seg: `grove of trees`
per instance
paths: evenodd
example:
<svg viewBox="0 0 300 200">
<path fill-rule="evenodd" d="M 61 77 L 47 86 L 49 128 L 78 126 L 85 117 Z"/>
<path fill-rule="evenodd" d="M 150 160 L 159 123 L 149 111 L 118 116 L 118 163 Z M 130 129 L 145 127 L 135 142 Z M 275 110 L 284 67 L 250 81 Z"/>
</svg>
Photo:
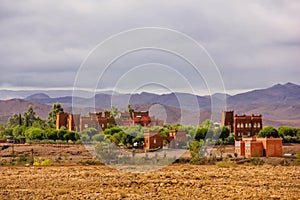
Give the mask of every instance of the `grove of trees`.
<svg viewBox="0 0 300 200">
<path fill-rule="evenodd" d="M 55 103 L 52 107 L 47 120 L 42 119 L 38 116 L 36 114 L 32 106 L 29 106 L 27 110 L 22 115 L 21 113 L 13 114 L 8 120 L 7 124 L 0 124 L 0 139 L 25 138 L 29 141 L 39 141 L 44 140 L 44 142 L 81 142 L 85 143 L 96 142 L 109 142 L 114 144 L 128 147 L 132 147 L 135 145 L 141 147 L 144 141 L 143 134 L 145 130 L 160 131 L 162 136 L 168 136 L 171 129 L 172 130 L 186 130 L 187 132 L 188 145 L 192 143 L 197 147 L 197 142 L 200 144 L 234 144 L 234 136 L 227 127 L 215 126 L 210 120 L 206 120 L 199 126 L 187 126 L 178 124 L 174 125 L 166 124 L 162 127 L 157 126 L 149 127 L 133 126 L 129 127 L 123 126 L 109 126 L 105 131 L 99 132 L 94 128 L 90 128 L 86 129 L 81 132 L 70 131 L 63 127 L 59 130 L 56 130 L 56 114 L 65 112 L 63 108 L 59 103 Z M 279 127 L 278 129 L 270 126 L 266 126 L 259 132 L 258 137 L 282 137 L 284 142 L 300 142 L 300 129 L 292 127 L 286 126 Z M 114 107 L 112 109 L 112 117 L 119 117 L 120 111 Z M 133 112 L 132 108 L 128 105 L 128 112 Z"/>
</svg>

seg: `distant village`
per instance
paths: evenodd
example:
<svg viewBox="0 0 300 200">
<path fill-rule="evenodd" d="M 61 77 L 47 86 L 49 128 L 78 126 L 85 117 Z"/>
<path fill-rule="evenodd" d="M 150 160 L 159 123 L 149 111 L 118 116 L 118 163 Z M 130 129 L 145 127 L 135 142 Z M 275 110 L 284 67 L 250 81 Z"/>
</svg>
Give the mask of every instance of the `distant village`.
<svg viewBox="0 0 300 200">
<path fill-rule="evenodd" d="M 234 115 L 234 111 L 223 111 L 222 114 L 221 126 L 228 127 L 229 131 L 234 134 L 235 140 L 235 152 L 240 156 L 252 157 L 254 156 L 281 157 L 283 153 L 282 148 L 282 138 L 258 138 L 257 135 L 263 127 L 262 119 L 262 115 Z M 82 131 L 88 128 L 96 128 L 98 132 L 107 129 L 110 125 L 129 126 L 137 126 L 137 125 L 145 127 L 160 126 L 164 125 L 164 121 L 149 116 L 149 111 L 135 112 L 136 111 L 120 113 L 120 117 L 117 119 L 111 118 L 111 112 L 105 111 L 104 113 L 100 112 L 96 113 L 90 113 L 86 116 L 82 116 L 78 114 L 57 113 L 56 128 L 58 131 L 61 127 L 65 127 L 70 131 Z M 160 131 L 148 131 L 144 131 L 144 149 L 148 150 L 151 149 L 162 149 L 165 141 L 168 143 L 168 148 L 177 148 L 186 147 L 187 143 L 187 132 L 184 130 L 169 130 L 169 135 L 165 136 L 161 136 Z"/>
</svg>

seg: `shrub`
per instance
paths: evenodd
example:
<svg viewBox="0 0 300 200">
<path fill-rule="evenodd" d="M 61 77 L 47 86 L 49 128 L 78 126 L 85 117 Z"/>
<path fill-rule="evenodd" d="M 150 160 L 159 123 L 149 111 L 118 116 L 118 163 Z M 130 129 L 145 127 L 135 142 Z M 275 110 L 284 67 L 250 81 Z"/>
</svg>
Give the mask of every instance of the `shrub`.
<svg viewBox="0 0 300 200">
<path fill-rule="evenodd" d="M 297 155 L 293 162 L 293 165 L 300 166 L 300 153 L 297 153 Z"/>
<path fill-rule="evenodd" d="M 255 157 L 250 159 L 250 163 L 254 165 L 263 165 L 264 164 L 264 160 L 258 157 Z"/>
<path fill-rule="evenodd" d="M 51 165 L 51 161 L 48 159 L 44 160 L 40 163 L 40 165 L 45 166 Z"/>
<path fill-rule="evenodd" d="M 236 165 L 235 164 L 235 163 L 226 159 L 227 160 L 220 161 L 216 163 L 216 166 L 219 168 L 229 168 Z"/>
</svg>

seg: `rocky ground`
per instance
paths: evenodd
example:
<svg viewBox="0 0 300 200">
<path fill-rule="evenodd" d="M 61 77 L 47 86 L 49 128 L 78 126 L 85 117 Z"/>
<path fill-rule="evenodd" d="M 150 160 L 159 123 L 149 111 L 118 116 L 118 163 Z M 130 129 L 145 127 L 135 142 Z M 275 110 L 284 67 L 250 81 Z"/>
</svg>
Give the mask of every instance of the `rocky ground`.
<svg viewBox="0 0 300 200">
<path fill-rule="evenodd" d="M 126 173 L 103 166 L 56 166 L 34 167 L 0 167 L 1 178 L 0 189 L 0 199 L 300 199 L 300 167 L 290 166 L 276 166 L 264 165 L 260 166 L 242 165 L 234 166 L 227 168 L 219 168 L 215 166 L 199 165 L 179 164 L 169 166 L 160 170 L 149 173 L 138 174 L 132 173 Z"/>
</svg>

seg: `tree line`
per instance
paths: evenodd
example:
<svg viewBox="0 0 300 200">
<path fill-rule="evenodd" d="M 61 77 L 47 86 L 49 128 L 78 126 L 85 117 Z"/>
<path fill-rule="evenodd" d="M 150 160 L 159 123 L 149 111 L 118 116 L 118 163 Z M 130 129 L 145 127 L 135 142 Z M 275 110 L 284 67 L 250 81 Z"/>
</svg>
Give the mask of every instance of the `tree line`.
<svg viewBox="0 0 300 200">
<path fill-rule="evenodd" d="M 206 120 L 199 126 L 190 126 L 177 124 L 173 125 L 166 124 L 162 127 L 157 126 L 149 127 L 134 126 L 132 127 L 110 125 L 105 131 L 98 132 L 95 128 L 89 128 L 80 132 L 70 131 L 63 127 L 59 130 L 56 130 L 56 117 L 57 113 L 64 113 L 63 107 L 58 103 L 52 105 L 52 108 L 47 117 L 46 121 L 37 116 L 32 106 L 29 106 L 27 110 L 22 114 L 13 114 L 8 120 L 7 124 L 0 124 L 0 139 L 25 138 L 30 141 L 38 141 L 45 140 L 46 142 L 57 141 L 85 143 L 96 142 L 111 142 L 116 145 L 130 147 L 137 145 L 142 147 L 144 130 L 160 131 L 161 136 L 168 136 L 171 129 L 172 130 L 185 130 L 187 133 L 188 146 L 192 141 L 199 142 L 206 142 L 206 144 L 234 144 L 234 135 L 226 126 L 222 127 L 214 125 L 210 120 Z M 258 137 L 282 137 L 284 142 L 300 142 L 300 129 L 292 127 L 286 126 L 279 127 L 278 129 L 270 126 L 266 126 L 259 132 Z M 116 117 L 119 112 L 117 108 L 113 107 L 112 110 L 112 117 Z M 128 106 L 128 112 L 133 111 Z"/>
</svg>

